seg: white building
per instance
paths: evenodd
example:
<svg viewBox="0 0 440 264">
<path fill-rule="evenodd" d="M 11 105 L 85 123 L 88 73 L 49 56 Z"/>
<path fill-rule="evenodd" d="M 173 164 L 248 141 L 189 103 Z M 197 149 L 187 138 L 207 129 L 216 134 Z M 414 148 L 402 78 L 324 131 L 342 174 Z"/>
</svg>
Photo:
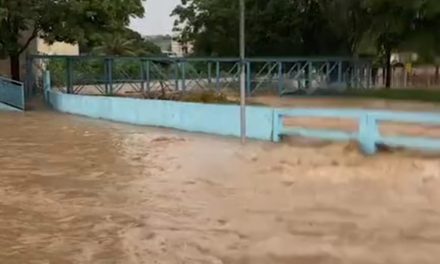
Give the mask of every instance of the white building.
<svg viewBox="0 0 440 264">
<path fill-rule="evenodd" d="M 188 55 L 192 53 L 193 51 L 193 45 L 190 43 L 183 43 L 183 44 L 175 40 L 173 40 L 171 44 L 171 50 L 174 55 L 175 53 L 177 57 L 183 57 Z"/>
<path fill-rule="evenodd" d="M 34 54 L 57 55 L 79 55 L 79 44 L 71 44 L 60 42 L 56 42 L 50 45 L 46 43 L 43 39 L 39 38 L 35 38 L 29 45 L 27 49 L 20 55 L 20 79 L 24 81 L 26 66 L 26 56 Z M 0 76 L 2 76 L 10 78 L 10 61 L 8 58 L 0 60 Z"/>
</svg>

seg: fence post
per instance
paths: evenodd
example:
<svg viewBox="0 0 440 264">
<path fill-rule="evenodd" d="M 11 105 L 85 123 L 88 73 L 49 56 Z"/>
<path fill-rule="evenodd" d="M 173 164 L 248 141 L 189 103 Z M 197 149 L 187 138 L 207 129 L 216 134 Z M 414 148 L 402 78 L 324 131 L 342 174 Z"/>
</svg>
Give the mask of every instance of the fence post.
<svg viewBox="0 0 440 264">
<path fill-rule="evenodd" d="M 313 79 L 312 81 L 313 77 L 312 73 L 313 69 L 313 66 L 311 61 L 309 61 L 308 64 L 308 71 L 307 78 L 308 80 L 307 85 L 307 89 L 309 89 L 313 88 Z"/>
<path fill-rule="evenodd" d="M 140 67 L 141 73 L 141 90 L 142 94 L 145 94 L 145 81 L 146 77 L 145 70 L 145 60 L 143 59 L 141 59 L 141 63 Z"/>
<path fill-rule="evenodd" d="M 106 58 L 105 61 L 105 66 L 106 72 L 105 70 L 106 79 L 105 77 L 106 82 L 105 87 L 106 87 L 105 91 L 106 95 L 112 95 L 113 93 L 113 80 L 112 76 L 113 68 L 113 59 L 111 58 Z"/>
<path fill-rule="evenodd" d="M 282 62 L 278 62 L 278 73 L 279 77 L 278 82 L 278 90 L 279 96 L 282 96 L 284 87 L 284 81 L 283 70 L 283 66 Z"/>
<path fill-rule="evenodd" d="M 370 64 L 372 63 L 368 64 L 367 69 L 366 75 L 367 74 L 366 78 L 367 80 L 366 89 L 370 89 L 371 87 L 372 70 L 372 65 Z"/>
<path fill-rule="evenodd" d="M 66 72 L 67 88 L 67 92 L 68 94 L 72 94 L 73 92 L 73 85 L 72 81 L 73 76 L 72 63 L 72 59 L 69 57 L 67 57 L 66 60 Z"/>
<path fill-rule="evenodd" d="M 174 75 L 176 91 L 179 91 L 179 73 L 180 63 L 177 59 L 175 62 L 174 60 Z"/>
<path fill-rule="evenodd" d="M 218 60 L 216 63 L 216 91 L 219 92 L 220 90 L 220 63 Z"/>
<path fill-rule="evenodd" d="M 51 104 L 50 103 L 50 98 L 51 82 L 51 78 L 50 73 L 47 69 L 45 72 L 44 70 L 43 81 L 44 98 L 46 102 L 47 103 Z"/>
<path fill-rule="evenodd" d="M 147 86 L 147 90 L 149 93 L 151 89 L 150 82 L 151 75 L 150 74 L 150 60 L 149 60 L 147 61 L 146 62 L 146 74 Z"/>
<path fill-rule="evenodd" d="M 343 71 L 342 68 L 342 61 L 339 61 L 338 64 L 338 85 L 341 85 L 343 81 L 342 74 L 343 76 L 342 71 Z"/>
<path fill-rule="evenodd" d="M 281 136 L 280 134 L 282 127 L 282 117 L 276 109 L 273 109 L 273 125 L 272 138 L 273 142 L 278 142 L 281 140 Z"/>
<path fill-rule="evenodd" d="M 375 154 L 377 151 L 376 141 L 379 137 L 379 133 L 377 124 L 377 120 L 369 114 L 366 114 L 361 117 L 360 116 L 359 125 L 359 132 L 358 139 L 361 147 L 364 153 L 370 155 Z"/>
<path fill-rule="evenodd" d="M 211 88 L 210 86 L 212 82 L 212 63 L 210 62 L 208 62 L 208 80 L 209 88 Z"/>
<path fill-rule="evenodd" d="M 247 74 L 246 79 L 246 89 L 247 91 L 246 96 L 251 96 L 252 79 L 251 70 L 251 64 L 248 60 L 248 62 L 246 62 L 246 70 Z"/>
<path fill-rule="evenodd" d="M 185 91 L 186 91 L 186 65 L 184 65 L 188 62 L 184 61 L 181 64 L 181 69 L 182 85 L 182 90 Z"/>
</svg>

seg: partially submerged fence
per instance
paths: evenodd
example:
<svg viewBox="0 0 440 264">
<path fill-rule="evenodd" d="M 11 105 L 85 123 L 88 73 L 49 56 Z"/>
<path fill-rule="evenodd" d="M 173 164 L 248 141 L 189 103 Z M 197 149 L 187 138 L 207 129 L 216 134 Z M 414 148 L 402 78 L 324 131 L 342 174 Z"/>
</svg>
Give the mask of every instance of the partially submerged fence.
<svg viewBox="0 0 440 264">
<path fill-rule="evenodd" d="M 364 152 L 368 154 L 374 154 L 379 144 L 395 147 L 405 147 L 423 150 L 431 150 L 440 151 L 440 137 L 435 138 L 407 136 L 388 136 L 381 133 L 379 126 L 381 122 L 413 123 L 419 125 L 440 125 L 440 114 L 435 113 L 383 111 L 348 109 L 283 109 L 268 107 L 257 107 L 249 106 L 247 110 L 246 124 L 248 137 L 279 142 L 282 136 L 295 136 L 325 140 L 342 141 L 355 140 L 359 142 Z M 149 125 L 181 129 L 187 131 L 236 136 L 240 136 L 240 108 L 236 105 L 205 104 L 155 100 L 141 100 L 129 98 L 75 95 L 62 93 L 53 89 L 49 72 L 44 73 L 44 86 L 46 98 L 52 107 L 59 111 L 91 117 L 142 125 Z M 311 129 L 302 127 L 287 127 L 284 120 L 292 117 L 352 119 L 358 121 L 358 130 L 350 133 L 339 130 Z"/>
<path fill-rule="evenodd" d="M 367 60 L 359 60 L 343 58 L 249 58 L 242 62 L 237 58 L 176 58 L 160 57 L 156 58 L 142 57 L 107 57 L 85 56 L 44 56 L 36 55 L 28 58 L 27 69 L 28 75 L 27 86 L 34 90 L 42 87 L 42 72 L 47 69 L 52 72 L 52 81 L 54 86 L 61 91 L 71 94 L 100 94 L 107 95 L 131 93 L 147 93 L 161 90 L 178 91 L 211 90 L 221 92 L 239 92 L 239 76 L 241 67 L 246 67 L 246 86 L 247 96 L 270 93 L 279 95 L 294 94 L 311 94 L 323 89 L 343 90 L 349 88 L 369 89 L 371 81 L 371 62 Z"/>
<path fill-rule="evenodd" d="M 392 147 L 401 147 L 425 150 L 440 150 L 440 134 L 437 138 L 405 136 L 391 136 L 383 135 L 379 129 L 379 125 L 384 122 L 388 122 L 423 125 L 440 125 L 440 114 L 436 113 L 379 111 L 371 110 L 328 109 L 292 109 L 288 110 L 276 110 L 274 114 L 273 127 L 273 141 L 278 142 L 282 136 L 296 136 L 336 141 L 347 141 L 354 140 L 359 142 L 364 152 L 368 154 L 372 154 L 376 153 L 378 145 L 384 145 Z M 352 119 L 358 121 L 358 130 L 355 132 L 348 132 L 340 130 L 316 129 L 312 129 L 300 127 L 290 127 L 285 125 L 284 120 L 287 118 L 296 118 L 294 117 L 323 118 Z"/>
<path fill-rule="evenodd" d="M 1 77 L 0 78 L 0 102 L 21 110 L 25 110 L 25 95 L 23 83 L 9 79 Z"/>
</svg>

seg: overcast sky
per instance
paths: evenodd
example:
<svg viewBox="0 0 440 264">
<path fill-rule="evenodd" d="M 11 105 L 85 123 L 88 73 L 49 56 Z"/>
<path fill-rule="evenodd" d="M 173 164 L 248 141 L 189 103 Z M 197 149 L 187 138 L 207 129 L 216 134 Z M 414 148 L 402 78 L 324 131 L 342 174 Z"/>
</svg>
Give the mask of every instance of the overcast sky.
<svg viewBox="0 0 440 264">
<path fill-rule="evenodd" d="M 131 28 L 139 32 L 143 35 L 149 35 L 170 34 L 172 31 L 174 19 L 170 17 L 170 14 L 176 5 L 180 4 L 180 0 L 147 0 L 145 4 L 146 13 L 144 19 L 134 19 L 131 24 Z"/>
</svg>

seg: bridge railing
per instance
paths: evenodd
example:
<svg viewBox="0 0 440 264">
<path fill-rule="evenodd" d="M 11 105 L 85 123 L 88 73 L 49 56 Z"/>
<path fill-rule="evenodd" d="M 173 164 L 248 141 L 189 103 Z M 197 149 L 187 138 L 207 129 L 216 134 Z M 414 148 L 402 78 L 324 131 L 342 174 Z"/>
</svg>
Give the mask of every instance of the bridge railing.
<svg viewBox="0 0 440 264">
<path fill-rule="evenodd" d="M 0 77 L 0 102 L 21 110 L 25 110 L 25 94 L 24 87 L 23 83 L 6 78 L 2 77 Z"/>
<path fill-rule="evenodd" d="M 303 93 L 311 94 L 321 89 L 330 89 L 343 90 L 349 88 L 370 89 L 371 71 L 371 61 L 358 59 L 341 58 L 247 58 L 243 62 L 237 58 L 192 58 L 144 57 L 110 57 L 88 56 L 54 56 L 34 55 L 29 58 L 28 65 L 29 77 L 27 81 L 28 87 L 41 87 L 42 72 L 47 69 L 51 71 L 53 78 L 53 85 L 63 92 L 74 94 L 84 94 L 93 93 L 100 94 L 143 93 L 161 90 L 178 91 L 211 90 L 221 92 L 239 93 L 239 74 L 242 66 L 246 68 L 246 90 L 248 96 L 270 93 L 280 95 Z"/>
<path fill-rule="evenodd" d="M 346 141 L 355 140 L 359 142 L 364 152 L 368 154 L 372 154 L 376 153 L 378 145 L 384 145 L 392 147 L 403 147 L 429 151 L 432 150 L 440 151 L 440 134 L 438 138 L 405 136 L 391 136 L 383 135 L 379 129 L 379 125 L 384 122 L 393 122 L 406 124 L 411 123 L 421 125 L 440 125 L 440 114 L 436 113 L 421 113 L 384 111 L 364 110 L 336 109 L 298 109 L 282 110 L 283 109 L 274 111 L 273 128 L 273 141 L 278 142 L 282 136 L 292 136 L 335 141 Z M 318 129 L 313 129 L 301 127 L 287 127 L 284 122 L 288 118 L 300 118 L 331 118 L 357 120 L 358 124 L 358 130 L 354 132 L 348 132 L 340 130 Z"/>
</svg>

